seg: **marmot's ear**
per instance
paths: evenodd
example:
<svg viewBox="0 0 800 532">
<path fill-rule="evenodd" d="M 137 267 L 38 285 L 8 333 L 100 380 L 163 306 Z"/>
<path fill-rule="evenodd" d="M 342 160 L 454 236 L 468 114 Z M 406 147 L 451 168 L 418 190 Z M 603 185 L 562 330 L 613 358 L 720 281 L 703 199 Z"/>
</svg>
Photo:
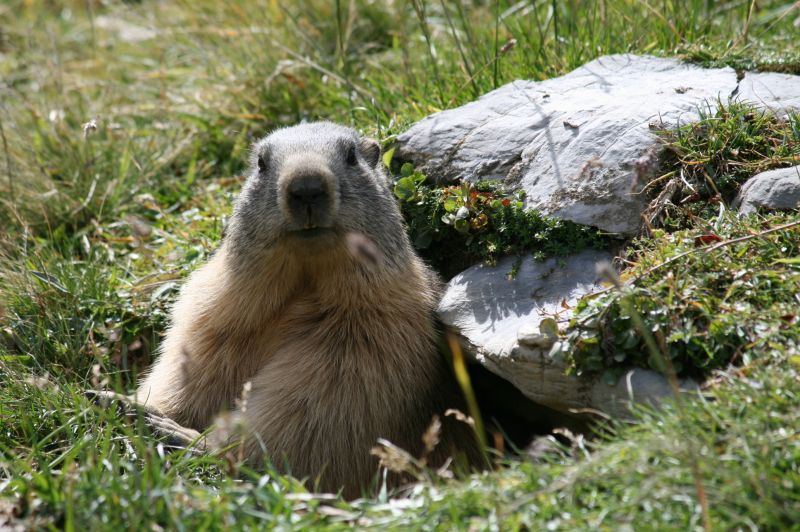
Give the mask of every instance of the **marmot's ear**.
<svg viewBox="0 0 800 532">
<path fill-rule="evenodd" d="M 269 164 L 269 151 L 266 149 L 262 149 L 260 153 L 257 154 L 257 168 L 260 175 L 266 174 Z"/>
<path fill-rule="evenodd" d="M 369 138 L 362 138 L 360 141 L 360 148 L 365 158 L 370 165 L 371 166 L 376 166 L 380 159 L 381 149 L 377 141 Z"/>
</svg>

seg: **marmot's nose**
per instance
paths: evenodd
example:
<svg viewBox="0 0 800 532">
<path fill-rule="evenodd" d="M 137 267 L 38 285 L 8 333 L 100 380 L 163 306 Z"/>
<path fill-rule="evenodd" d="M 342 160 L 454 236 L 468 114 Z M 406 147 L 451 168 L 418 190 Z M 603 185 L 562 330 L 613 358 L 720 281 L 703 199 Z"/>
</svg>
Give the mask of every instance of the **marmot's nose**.
<svg viewBox="0 0 800 532">
<path fill-rule="evenodd" d="M 323 203 L 327 196 L 327 192 L 324 180 L 321 176 L 315 175 L 301 175 L 294 178 L 290 183 L 288 189 L 289 198 L 291 202 L 298 206 L 302 206 L 313 207 Z"/>
<path fill-rule="evenodd" d="M 323 223 L 329 212 L 331 200 L 326 180 L 324 176 L 314 172 L 295 175 L 288 184 L 286 191 L 286 200 L 292 216 L 296 222 L 304 228 L 313 228 Z"/>
</svg>

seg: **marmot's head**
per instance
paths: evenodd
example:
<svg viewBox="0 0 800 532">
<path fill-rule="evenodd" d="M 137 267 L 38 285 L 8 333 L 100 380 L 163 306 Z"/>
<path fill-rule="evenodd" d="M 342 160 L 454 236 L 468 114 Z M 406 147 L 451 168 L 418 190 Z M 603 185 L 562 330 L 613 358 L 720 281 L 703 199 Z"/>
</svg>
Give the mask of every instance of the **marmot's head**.
<svg viewBox="0 0 800 532">
<path fill-rule="evenodd" d="M 247 181 L 237 202 L 229 233 L 238 253 L 257 254 L 279 243 L 286 249 L 301 256 L 311 257 L 345 245 L 349 237 L 367 238 L 389 262 L 400 258 L 408 248 L 408 242 L 389 179 L 382 166 L 379 146 L 375 141 L 360 137 L 354 130 L 328 122 L 315 122 L 277 130 L 254 145 Z"/>
</svg>

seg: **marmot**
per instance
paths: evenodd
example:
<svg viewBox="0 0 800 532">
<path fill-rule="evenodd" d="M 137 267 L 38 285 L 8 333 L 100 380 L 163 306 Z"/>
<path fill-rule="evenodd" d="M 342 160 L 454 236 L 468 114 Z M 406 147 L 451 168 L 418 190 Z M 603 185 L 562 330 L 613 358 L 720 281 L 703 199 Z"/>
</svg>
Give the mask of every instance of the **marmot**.
<svg viewBox="0 0 800 532">
<path fill-rule="evenodd" d="M 246 408 L 240 413 L 250 434 L 243 445 L 248 462 L 259 463 L 264 459 L 325 491 L 342 491 L 346 497 L 359 496 L 376 476 L 379 461 L 369 451 L 381 437 L 419 457 L 422 437 L 434 416 L 462 405 L 450 368 L 437 349 L 434 316 L 439 284 L 436 275 L 414 254 L 375 141 L 361 137 L 353 130 L 327 121 L 279 129 L 254 145 L 247 177 L 222 242 L 209 261 L 188 278 L 172 311 L 171 322 L 158 358 L 137 391 L 138 402 L 183 426 L 203 432 L 223 410 L 234 410 L 245 383 L 250 382 Z M 475 465 L 483 455 L 471 428 L 448 417 L 429 465 L 439 466 L 457 450 Z M 360 241 L 369 260 L 351 248 Z"/>
</svg>

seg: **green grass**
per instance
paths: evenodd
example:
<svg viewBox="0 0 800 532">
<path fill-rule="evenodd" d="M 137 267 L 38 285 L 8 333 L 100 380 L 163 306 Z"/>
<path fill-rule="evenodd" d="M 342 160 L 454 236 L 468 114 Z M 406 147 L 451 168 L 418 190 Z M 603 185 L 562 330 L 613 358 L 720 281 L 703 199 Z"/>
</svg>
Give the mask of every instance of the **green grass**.
<svg viewBox="0 0 800 532">
<path fill-rule="evenodd" d="M 639 1 L 539 2 L 534 10 L 517 4 L 482 5 L 469 9 L 458 4 L 416 0 L 412 4 L 360 2 L 352 4 L 309 1 L 291 4 L 265 0 L 218 5 L 210 1 L 97 5 L 75 1 L 48 3 L 13 2 L 0 9 L 3 32 L 2 88 L 3 102 L 0 114 L 8 147 L 2 151 L 14 178 L 0 181 L 5 206 L 0 220 L 74 229 L 92 220 L 111 221 L 144 189 L 168 204 L 186 199 L 196 179 L 238 173 L 251 138 L 277 125 L 323 117 L 354 125 L 386 140 L 408 124 L 433 111 L 458 105 L 515 78 L 543 79 L 566 72 L 599 55 L 632 51 L 694 57 L 691 51 L 710 41 L 715 47 L 704 54 L 724 64 L 745 53 L 757 65 L 774 60 L 775 49 L 786 62 L 784 70 L 800 71 L 790 2 L 758 2 L 761 7 L 748 21 L 748 5 L 733 3 L 718 7 L 705 1 L 647 3 Z M 157 38 L 141 42 L 124 42 L 100 17 L 122 20 L 158 31 Z M 85 140 L 83 125 L 95 117 L 99 128 Z M 516 43 L 501 54 L 505 44 Z"/>
<path fill-rule="evenodd" d="M 10 497 L 15 518 L 29 526 L 80 529 L 92 528 L 137 530 L 155 524 L 176 529 L 270 527 L 339 529 L 348 525 L 449 530 L 455 528 L 541 529 L 547 527 L 614 530 L 623 525 L 649 529 L 683 529 L 700 527 L 701 519 L 688 460 L 690 440 L 697 454 L 714 524 L 721 529 L 747 528 L 786 529 L 800 520 L 800 447 L 795 420 L 800 401 L 797 386 L 800 363 L 796 357 L 777 366 L 753 365 L 741 378 L 732 376 L 717 384 L 704 398 L 689 401 L 682 416 L 671 407 L 661 412 L 641 411 L 633 425 L 608 426 L 606 436 L 592 443 L 576 439 L 571 446 L 559 447 L 537 462 L 511 461 L 497 471 L 458 481 L 443 479 L 426 482 L 392 500 L 380 497 L 348 503 L 331 497 L 307 495 L 295 480 L 268 473 L 264 475 L 242 470 L 224 459 L 167 453 L 146 435 L 140 422 L 124 423 L 115 411 L 91 406 L 80 394 L 79 387 L 61 382 L 26 382 L 25 373 L 3 365 L 0 391 L 6 399 L 0 409 L 5 425 L 0 446 L 3 497 Z"/>
<path fill-rule="evenodd" d="M 711 218 L 719 212 L 721 206 L 733 201 L 740 187 L 748 177 L 767 170 L 797 165 L 800 161 L 800 114 L 792 111 L 783 119 L 763 110 L 755 109 L 747 102 L 719 102 L 719 107 L 712 113 L 702 112 L 699 121 L 662 133 L 666 146 L 665 157 L 673 168 L 647 185 L 647 191 L 655 200 L 649 216 L 650 223 L 674 230 L 696 224 L 696 217 Z"/>
<path fill-rule="evenodd" d="M 631 52 L 683 57 L 706 64 L 800 73 L 800 53 L 795 26 L 800 10 L 788 1 L 741 2 L 609 0 L 582 2 L 342 2 L 261 0 L 104 3 L 73 0 L 13 0 L 0 5 L 0 398 L 0 527 L 138 529 L 159 526 L 182 529 L 257 527 L 492 528 L 699 528 L 703 524 L 691 464 L 698 463 L 712 521 L 718 528 L 786 529 L 800 521 L 797 330 L 790 307 L 797 280 L 797 256 L 798 230 L 778 233 L 708 253 L 695 252 L 636 283 L 626 296 L 640 302 L 643 315 L 709 334 L 697 349 L 719 363 L 736 357 L 740 367 L 721 376 L 703 398 L 686 398 L 682 408 L 640 412 L 635 424 L 609 425 L 595 441 L 575 443 L 536 461 L 511 460 L 498 470 L 464 479 L 432 478 L 400 494 L 374 494 L 356 503 L 307 494 L 297 481 L 271 472 L 251 472 L 230 457 L 193 456 L 164 450 L 138 420 L 88 403 L 81 391 L 105 385 L 129 390 L 156 350 L 178 282 L 214 249 L 236 193 L 250 142 L 275 126 L 324 117 L 348 124 L 389 144 L 407 125 L 436 110 L 457 106 L 511 80 L 552 78 L 605 53 Z M 674 157 L 653 192 L 655 198 L 681 169 L 686 180 L 655 213 L 653 233 L 630 248 L 631 276 L 694 247 L 696 236 L 738 237 L 798 219 L 796 213 L 739 220 L 719 213 L 714 186 L 725 203 L 741 181 L 756 171 L 797 161 L 797 120 L 780 122 L 733 105 L 668 138 Z M 439 217 L 442 249 L 468 248 L 461 261 L 482 260 L 526 248 L 550 254 L 574 249 L 576 234 L 594 238 L 590 229 L 556 224 L 535 214 L 502 218 L 516 231 L 495 242 L 501 223 L 482 233 L 484 206 L 473 206 L 465 233 Z M 608 330 L 627 329 L 614 291 L 587 303 L 606 313 Z M 158 37 L 131 43 L 108 25 L 118 20 L 155 31 Z M 450 214 L 445 191 L 429 189 L 430 202 L 410 224 L 433 214 Z M 678 289 L 696 294 L 700 308 L 676 300 Z M 746 308 L 727 304 L 731 287 Z M 549 238 L 538 238 L 518 231 L 532 226 Z M 624 362 L 648 365 L 630 350 Z M 682 203 L 699 189 L 698 201 Z"/>
</svg>

